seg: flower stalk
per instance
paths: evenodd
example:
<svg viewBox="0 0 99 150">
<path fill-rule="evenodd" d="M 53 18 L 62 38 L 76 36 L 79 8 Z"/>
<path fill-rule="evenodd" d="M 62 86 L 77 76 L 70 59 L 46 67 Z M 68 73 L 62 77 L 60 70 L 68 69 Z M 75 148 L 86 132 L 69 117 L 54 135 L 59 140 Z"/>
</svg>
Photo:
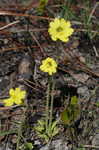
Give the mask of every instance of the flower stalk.
<svg viewBox="0 0 99 150">
<path fill-rule="evenodd" d="M 54 96 L 53 92 L 55 88 L 55 83 L 53 77 L 52 78 L 52 86 L 51 95 L 51 99 L 50 112 L 49 123 L 49 127 L 50 129 L 52 125 L 53 113 L 53 108 Z"/>
<path fill-rule="evenodd" d="M 46 134 L 47 132 L 49 119 L 49 107 L 50 95 L 50 82 L 48 82 L 47 93 L 46 106 Z"/>
</svg>

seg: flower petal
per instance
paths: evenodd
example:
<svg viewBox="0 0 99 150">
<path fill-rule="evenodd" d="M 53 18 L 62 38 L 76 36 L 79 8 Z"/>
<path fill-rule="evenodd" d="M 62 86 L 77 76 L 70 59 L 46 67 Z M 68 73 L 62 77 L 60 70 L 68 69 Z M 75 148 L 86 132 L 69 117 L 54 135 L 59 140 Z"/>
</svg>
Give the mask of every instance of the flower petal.
<svg viewBox="0 0 99 150">
<path fill-rule="evenodd" d="M 2 100 L 4 101 L 4 105 L 7 106 L 12 106 L 14 103 L 12 98 L 7 98 L 9 99 Z"/>
</svg>

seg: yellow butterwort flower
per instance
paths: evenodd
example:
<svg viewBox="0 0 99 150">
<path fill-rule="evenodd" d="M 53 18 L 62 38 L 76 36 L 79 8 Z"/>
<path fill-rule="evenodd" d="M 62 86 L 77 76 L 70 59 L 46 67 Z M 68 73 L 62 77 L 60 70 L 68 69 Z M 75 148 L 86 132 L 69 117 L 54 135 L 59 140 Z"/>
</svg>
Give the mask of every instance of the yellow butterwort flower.
<svg viewBox="0 0 99 150">
<path fill-rule="evenodd" d="M 66 21 L 65 19 L 61 18 L 55 18 L 54 21 L 50 22 L 48 31 L 53 41 L 55 41 L 59 39 L 60 40 L 64 42 L 68 42 L 69 38 L 69 36 L 71 36 L 74 31 L 72 27 L 71 29 L 71 26 L 70 21 Z"/>
<path fill-rule="evenodd" d="M 23 103 L 23 99 L 24 99 L 26 95 L 26 91 L 21 90 L 20 88 L 16 88 L 16 89 L 11 88 L 9 92 L 10 97 L 9 98 L 4 100 L 5 107 L 6 106 L 11 106 L 15 104 L 19 105 Z"/>
<path fill-rule="evenodd" d="M 52 58 L 49 57 L 47 58 L 46 59 L 42 61 L 42 65 L 40 66 L 40 70 L 44 72 L 46 72 L 50 75 L 53 75 L 51 74 L 56 73 L 57 69 L 56 71 L 57 65 L 56 61 Z"/>
<path fill-rule="evenodd" d="M 12 106 L 14 103 L 12 98 L 8 98 L 4 100 L 4 105 L 7 106 Z"/>
</svg>

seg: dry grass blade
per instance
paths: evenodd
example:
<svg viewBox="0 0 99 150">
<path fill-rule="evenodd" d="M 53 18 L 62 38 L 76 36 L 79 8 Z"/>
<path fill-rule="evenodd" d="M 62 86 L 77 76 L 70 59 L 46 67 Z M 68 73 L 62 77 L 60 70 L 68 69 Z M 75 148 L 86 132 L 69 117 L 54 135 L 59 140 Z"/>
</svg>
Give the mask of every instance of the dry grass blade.
<svg viewBox="0 0 99 150">
<path fill-rule="evenodd" d="M 49 17 L 35 16 L 21 13 L 16 13 L 8 11 L 0 11 L 0 15 L 6 16 L 4 15 L 13 16 L 19 16 L 19 17 L 23 16 L 24 17 L 28 17 L 32 19 L 39 19 L 48 20 L 52 20 L 54 19 Z"/>
<path fill-rule="evenodd" d="M 20 23 L 20 21 L 18 20 L 16 21 L 15 21 L 4 26 L 0 28 L 0 31 L 10 27 L 16 24 Z"/>
</svg>

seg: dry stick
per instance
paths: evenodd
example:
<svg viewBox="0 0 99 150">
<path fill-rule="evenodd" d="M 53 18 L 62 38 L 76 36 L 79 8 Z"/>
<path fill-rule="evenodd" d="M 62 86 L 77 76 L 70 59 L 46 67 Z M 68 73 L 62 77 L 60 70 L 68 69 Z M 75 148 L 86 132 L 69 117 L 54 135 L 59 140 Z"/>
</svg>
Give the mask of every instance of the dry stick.
<svg viewBox="0 0 99 150">
<path fill-rule="evenodd" d="M 33 85 L 35 85 L 35 83 L 29 80 L 25 79 L 23 80 Z M 37 85 L 37 88 L 40 88 L 44 90 L 47 88 L 44 86 Z"/>
<path fill-rule="evenodd" d="M 87 31 L 87 29 L 75 29 L 76 32 L 83 32 Z M 89 31 L 98 35 L 99 33 L 98 31 L 95 31 L 93 31 L 95 30 Z"/>
<path fill-rule="evenodd" d="M 12 105 L 14 106 L 10 106 L 0 107 L 0 111 L 10 110 L 14 108 L 16 108 L 20 105 Z"/>
<path fill-rule="evenodd" d="M 24 49 L 28 47 L 26 46 L 18 46 L 18 47 L 6 48 L 0 52 L 4 51 L 3 52 L 7 51 L 14 50 L 20 51 L 20 49 Z M 31 48 L 38 48 L 38 46 L 33 46 L 35 45 L 31 46 Z"/>
<path fill-rule="evenodd" d="M 81 67 L 82 71 L 83 71 L 91 75 L 99 78 L 99 73 L 97 73 L 93 72 L 91 68 L 87 67 L 85 63 L 84 65 L 84 63 L 79 61 L 79 63 L 82 68 Z"/>
<path fill-rule="evenodd" d="M 0 11 L 0 15 L 4 15 L 13 16 L 17 16 L 22 17 L 20 16 L 24 17 L 28 17 L 34 19 L 40 19 L 49 20 L 53 20 L 54 18 L 47 17 L 37 16 L 30 15 L 21 13 L 17 13 L 6 11 Z"/>
<path fill-rule="evenodd" d="M 99 2 L 97 2 L 93 8 L 88 19 L 88 24 L 90 22 L 94 12 L 95 12 L 96 9 L 99 4 Z M 95 53 L 96 57 L 99 57 L 99 55 L 97 51 L 95 46 L 93 46 L 93 49 Z"/>
<path fill-rule="evenodd" d="M 88 19 L 88 23 L 89 23 L 92 17 L 94 12 L 95 12 L 95 10 L 99 4 L 99 2 L 97 2 L 93 8 Z"/>
<path fill-rule="evenodd" d="M 43 29 L 37 28 L 33 29 L 29 29 L 29 32 L 40 32 L 47 31 L 47 28 L 41 28 Z M 10 31 L 13 33 L 23 32 L 27 31 L 24 29 L 19 29 L 16 31 L 12 31 L 14 32 Z"/>
<path fill-rule="evenodd" d="M 91 145 L 83 145 L 84 148 L 92 148 L 99 149 L 99 146 Z"/>
<path fill-rule="evenodd" d="M 29 84 L 28 84 L 26 80 L 23 80 L 25 85 L 26 85 L 31 88 L 41 93 L 41 90 L 38 89 L 34 87 Z"/>
<path fill-rule="evenodd" d="M 85 65 L 87 64 L 85 64 L 79 60 L 79 57 L 75 54 L 73 52 L 73 57 L 74 55 L 77 60 L 76 62 L 81 66 L 77 68 L 82 69 L 82 71 L 96 77 L 99 77 L 99 73 L 96 73 L 92 71 L 92 69 L 87 66 Z M 65 51 L 66 52 L 71 56 L 71 58 L 72 60 L 72 56 L 70 52 L 68 51 L 66 51 L 66 48 Z M 70 61 L 71 61 L 71 60 L 70 60 Z"/>
<path fill-rule="evenodd" d="M 13 25 L 14 25 L 20 22 L 18 19 L 17 21 L 15 21 L 4 26 L 0 28 L 0 31 L 12 26 Z"/>
<path fill-rule="evenodd" d="M 93 44 L 93 47 L 96 57 L 99 57 L 99 55 L 97 51 L 95 46 Z"/>
<path fill-rule="evenodd" d="M 40 49 L 40 51 L 44 57 L 45 56 L 47 55 L 43 52 L 43 49 L 40 44 L 36 38 L 33 33 L 30 32 L 31 35 L 39 47 Z"/>
</svg>

